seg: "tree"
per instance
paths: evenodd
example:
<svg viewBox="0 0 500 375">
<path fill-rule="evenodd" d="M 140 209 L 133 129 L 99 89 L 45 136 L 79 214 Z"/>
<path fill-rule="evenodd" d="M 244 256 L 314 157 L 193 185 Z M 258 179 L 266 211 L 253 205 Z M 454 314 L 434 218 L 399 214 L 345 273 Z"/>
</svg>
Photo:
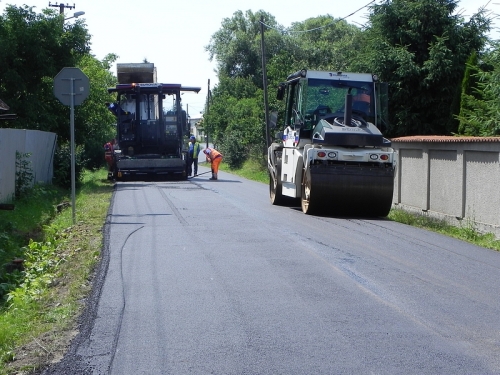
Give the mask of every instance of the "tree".
<svg viewBox="0 0 500 375">
<path fill-rule="evenodd" d="M 61 104 L 53 95 L 54 78 L 61 69 L 68 66 L 78 66 L 90 79 L 90 95 L 80 106 L 75 107 L 75 142 L 79 147 L 82 162 L 88 168 L 100 167 L 104 163 L 102 145 L 114 136 L 114 118 L 105 106 L 105 102 L 111 102 L 114 98 L 107 92 L 107 88 L 116 85 L 116 79 L 109 71 L 111 65 L 118 56 L 110 54 L 101 62 L 90 54 L 90 36 L 82 20 L 66 25 L 62 16 L 53 10 L 48 9 L 39 14 L 35 13 L 32 8 L 8 6 L 4 15 L 0 17 L 0 97 L 8 103 L 12 111 L 17 114 L 18 120 L 1 123 L 6 127 L 32 129 L 54 132 L 58 135 L 58 142 L 61 149 L 65 149 L 70 139 L 69 108 Z"/>
<path fill-rule="evenodd" d="M 265 23 L 274 27 L 280 27 L 276 23 L 273 16 L 262 11 L 255 13 L 249 10 L 244 13 L 240 11 L 235 12 L 232 18 L 224 18 L 221 29 L 211 36 L 210 44 L 205 48 L 209 52 L 210 60 L 216 58 L 217 62 L 218 75 L 234 78 L 239 77 L 247 78 L 252 77 L 255 83 L 258 87 L 259 81 L 262 83 L 260 32 L 260 18 L 263 17 Z"/>
<path fill-rule="evenodd" d="M 6 122 L 3 126 L 51 131 L 60 135 L 70 134 L 64 131 L 67 121 L 63 121 L 63 112 L 52 92 L 53 78 L 65 66 L 76 66 L 78 61 L 86 54 L 90 52 L 90 37 L 81 20 L 69 25 L 64 23 L 63 17 L 52 10 L 46 10 L 41 14 L 34 13 L 32 8 L 26 6 L 22 7 L 7 6 L 4 15 L 0 17 L 0 97 L 9 104 L 13 113 L 17 114 L 18 120 L 11 122 Z"/>
<path fill-rule="evenodd" d="M 493 48 L 482 55 L 480 59 L 476 54 L 472 54 L 468 62 L 466 72 L 462 85 L 462 101 L 460 114 L 458 118 L 460 122 L 459 130 L 459 134 L 473 136 L 496 136 L 500 135 L 500 104 L 498 100 L 500 96 L 500 86 L 498 83 L 500 80 L 500 54 L 498 41 L 493 44 Z"/>
<path fill-rule="evenodd" d="M 305 68 L 321 70 L 348 71 L 352 62 L 358 58 L 359 42 L 358 36 L 362 31 L 357 27 L 348 23 L 344 20 L 336 19 L 329 15 L 325 15 L 303 21 L 294 23 L 290 32 L 299 45 L 297 62 L 301 63 L 301 68 Z"/>
<path fill-rule="evenodd" d="M 252 124 L 249 129 L 256 129 L 258 134 L 253 134 L 253 131 L 241 131 L 245 136 L 244 138 L 240 137 L 240 142 L 245 145 L 256 142 L 256 137 L 260 137 L 262 133 L 256 124 L 260 124 L 263 128 L 262 119 L 263 121 L 262 95 L 262 91 L 254 85 L 251 78 L 231 78 L 220 75 L 219 83 L 214 89 L 209 112 L 206 118 L 208 125 L 208 131 L 212 138 L 218 143 L 222 143 L 226 135 L 234 128 L 235 124 Z"/>
<path fill-rule="evenodd" d="M 454 0 L 386 0 L 382 4 L 373 6 L 370 18 L 371 24 L 363 36 L 364 44 L 364 53 L 355 66 L 359 70 L 367 70 L 378 74 L 382 80 L 389 83 L 391 124 L 390 135 L 435 134 L 450 134 L 457 131 L 458 123 L 454 118 L 460 109 L 454 103 L 459 103 L 460 87 L 467 59 L 473 51 L 480 51 L 485 45 L 490 23 L 484 10 L 477 13 L 466 23 L 460 15 L 453 15 L 458 2 Z"/>
<path fill-rule="evenodd" d="M 261 99 L 253 97 L 238 100 L 234 98 L 230 98 L 227 102 L 228 106 L 227 114 L 231 120 L 225 130 L 220 147 L 226 161 L 231 168 L 239 168 L 250 155 L 262 155 L 262 151 L 265 143 L 264 122 Z"/>
<path fill-rule="evenodd" d="M 210 58 L 217 58 L 219 84 L 214 88 L 209 110 L 205 117 L 208 132 L 221 149 L 232 167 L 237 167 L 246 159 L 253 149 L 261 147 L 265 142 L 265 130 L 262 89 L 263 85 L 262 78 L 260 20 L 263 19 L 265 24 L 272 27 L 268 32 L 269 40 L 266 52 L 269 57 L 277 53 L 282 46 L 281 37 L 274 28 L 280 28 L 271 15 L 261 11 L 254 14 L 250 10 L 245 13 L 239 11 L 234 13 L 233 18 L 222 21 L 222 28 L 212 36 L 210 45 L 206 47 L 210 54 Z"/>
<path fill-rule="evenodd" d="M 221 29 L 212 36 L 210 45 L 206 47 L 211 59 L 217 58 L 219 85 L 214 89 L 210 109 L 206 115 L 207 130 L 221 147 L 227 161 L 230 156 L 232 166 L 240 165 L 251 153 L 261 155 L 265 145 L 265 131 L 261 47 L 261 19 L 263 19 L 268 85 L 270 92 L 270 111 L 282 109 L 283 103 L 275 100 L 274 89 L 290 74 L 305 67 L 309 69 L 345 69 L 356 54 L 356 43 L 360 30 L 356 27 L 328 16 L 314 18 L 293 24 L 291 30 L 286 30 L 276 22 L 273 16 L 261 11 L 254 13 L 237 11 L 232 18 L 223 20 Z"/>
<path fill-rule="evenodd" d="M 111 74 L 110 69 L 111 65 L 118 57 L 113 54 L 109 54 L 101 61 L 88 54 L 81 59 L 78 65 L 85 74 L 89 77 L 90 85 L 90 92 L 88 97 L 77 109 L 75 116 L 75 136 L 77 144 L 83 145 L 84 150 L 83 157 L 87 168 L 96 168 L 102 166 L 103 162 L 103 145 L 116 136 L 116 120 L 114 116 L 107 108 L 106 103 L 112 102 L 117 99 L 107 91 L 107 88 L 116 86 L 117 81 L 116 77 Z"/>
</svg>

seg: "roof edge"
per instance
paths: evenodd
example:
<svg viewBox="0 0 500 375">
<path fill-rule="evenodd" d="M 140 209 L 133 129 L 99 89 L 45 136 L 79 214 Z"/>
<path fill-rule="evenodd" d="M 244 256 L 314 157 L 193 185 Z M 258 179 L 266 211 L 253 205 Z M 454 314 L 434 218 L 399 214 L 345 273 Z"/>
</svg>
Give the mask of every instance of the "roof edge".
<svg viewBox="0 0 500 375">
<path fill-rule="evenodd" d="M 440 143 L 489 143 L 496 142 L 500 143 L 500 136 L 496 137 L 495 136 L 487 137 L 458 136 L 449 136 L 423 135 L 421 136 L 410 136 L 391 138 L 391 142 L 399 142 L 404 143 L 417 142 Z"/>
</svg>

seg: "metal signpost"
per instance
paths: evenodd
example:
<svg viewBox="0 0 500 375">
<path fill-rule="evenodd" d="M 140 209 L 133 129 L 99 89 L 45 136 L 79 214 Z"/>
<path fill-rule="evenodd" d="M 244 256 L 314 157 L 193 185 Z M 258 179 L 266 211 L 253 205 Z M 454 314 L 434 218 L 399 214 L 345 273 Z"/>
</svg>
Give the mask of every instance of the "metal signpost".
<svg viewBox="0 0 500 375">
<path fill-rule="evenodd" d="M 70 106 L 70 122 L 71 144 L 71 175 L 72 197 L 72 214 L 73 224 L 75 224 L 75 156 L 74 133 L 74 106 L 79 105 L 89 96 L 89 79 L 79 68 L 73 67 L 65 67 L 54 77 L 54 95 L 60 100 L 63 105 Z"/>
</svg>

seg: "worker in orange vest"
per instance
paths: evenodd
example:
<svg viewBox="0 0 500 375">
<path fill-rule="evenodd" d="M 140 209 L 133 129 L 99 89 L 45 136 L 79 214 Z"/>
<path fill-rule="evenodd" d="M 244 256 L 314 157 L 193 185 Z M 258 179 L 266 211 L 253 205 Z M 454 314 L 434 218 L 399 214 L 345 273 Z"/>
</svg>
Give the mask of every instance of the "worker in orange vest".
<svg viewBox="0 0 500 375">
<path fill-rule="evenodd" d="M 109 143 L 108 141 L 104 146 L 105 154 L 105 159 L 108 165 L 108 170 L 110 171 L 114 170 L 113 169 L 114 158 L 113 160 L 114 153 L 114 147 L 116 143 L 116 139 L 112 139 Z"/>
<path fill-rule="evenodd" d="M 211 163 L 211 168 L 212 176 L 209 180 L 217 180 L 219 165 L 223 159 L 222 154 L 218 151 L 212 148 L 207 148 L 203 150 L 205 154 L 207 161 Z"/>
</svg>

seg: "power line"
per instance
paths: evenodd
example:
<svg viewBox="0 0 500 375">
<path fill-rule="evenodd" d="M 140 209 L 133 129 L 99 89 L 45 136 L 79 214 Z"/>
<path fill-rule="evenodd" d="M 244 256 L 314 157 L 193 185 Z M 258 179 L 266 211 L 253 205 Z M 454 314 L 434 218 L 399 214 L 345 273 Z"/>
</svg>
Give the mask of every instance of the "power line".
<svg viewBox="0 0 500 375">
<path fill-rule="evenodd" d="M 372 0 L 367 4 L 357 10 L 346 16 L 335 20 L 330 23 L 326 25 L 322 26 L 312 29 L 299 31 L 295 30 L 281 30 L 266 24 L 264 22 L 260 21 L 260 23 L 267 27 L 267 28 L 272 29 L 284 34 L 285 33 L 305 33 L 314 31 L 322 29 L 335 24 L 347 18 L 352 16 L 365 8 L 366 8 L 371 4 L 375 2 L 377 0 Z"/>
</svg>

